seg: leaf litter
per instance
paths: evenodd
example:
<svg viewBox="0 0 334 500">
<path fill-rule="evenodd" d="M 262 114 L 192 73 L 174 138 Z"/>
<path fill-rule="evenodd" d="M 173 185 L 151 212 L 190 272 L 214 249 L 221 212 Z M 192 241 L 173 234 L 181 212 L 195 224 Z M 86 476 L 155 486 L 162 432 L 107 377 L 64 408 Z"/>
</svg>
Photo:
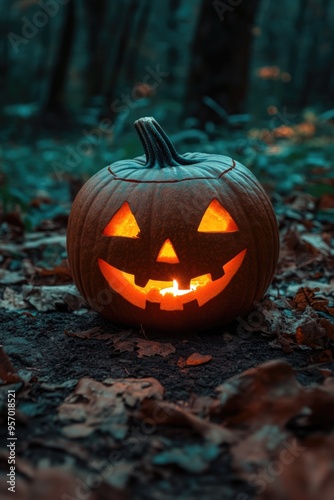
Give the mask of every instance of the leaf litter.
<svg viewBox="0 0 334 500">
<path fill-rule="evenodd" d="M 91 499 L 126 498 L 130 484 L 144 484 L 148 488 L 153 478 L 161 477 L 170 484 L 187 474 L 210 479 L 216 468 L 226 456 L 231 467 L 227 472 L 233 481 L 241 484 L 238 492 L 251 491 L 259 499 L 331 499 L 333 490 L 334 379 L 333 375 L 334 327 L 334 247 L 333 220 L 334 194 L 326 193 L 318 197 L 305 193 L 283 194 L 283 183 L 279 184 L 273 198 L 280 226 L 281 250 L 277 274 L 267 296 L 256 307 L 256 313 L 241 322 L 238 329 L 224 332 L 222 339 L 237 356 L 242 344 L 258 337 L 265 338 L 275 357 L 299 355 L 303 365 L 295 368 L 281 359 L 260 364 L 261 357 L 255 357 L 254 366 L 230 378 L 223 369 L 229 359 L 218 359 L 215 353 L 199 354 L 202 346 L 196 337 L 186 346 L 174 341 L 146 338 L 144 332 L 114 329 L 91 321 L 92 314 L 72 286 L 66 261 L 64 224 L 51 217 L 52 203 L 48 205 L 51 215 L 30 233 L 25 232 L 21 212 L 13 213 L 1 227 L 0 260 L 1 308 L 5 311 L 18 311 L 21 319 L 33 321 L 35 313 L 49 315 L 56 311 L 79 313 L 86 324 L 78 328 L 73 319 L 64 330 L 67 338 L 86 353 L 87 362 L 95 353 L 97 342 L 103 343 L 112 364 L 131 363 L 139 370 L 135 377 L 98 379 L 85 375 L 85 365 L 77 379 L 67 384 L 51 383 L 39 376 L 21 377 L 15 367 L 19 360 L 19 342 L 11 361 L 6 353 L 7 345 L 1 348 L 0 370 L 2 382 L 0 404 L 5 409 L 5 393 L 8 387 L 16 387 L 18 399 L 18 424 L 24 428 L 37 419 L 33 434 L 25 437 L 18 456 L 18 498 L 55 499 L 66 493 L 74 497 L 78 476 L 85 486 L 85 476 L 98 470 L 101 475 L 101 487 L 89 490 Z M 207 396 L 198 395 L 201 386 L 194 384 L 194 391 L 179 401 L 171 401 L 171 391 L 165 390 L 163 373 L 174 372 L 177 386 L 198 371 L 209 378 L 220 370 L 215 391 Z M 37 458 L 30 459 L 29 449 L 57 450 L 62 459 Z M 273 156 L 293 155 L 293 145 L 270 145 Z M 302 372 L 310 372 L 312 383 L 307 386 L 300 382 Z M 281 177 L 281 159 L 272 175 Z M 301 170 L 290 181 L 297 184 L 303 174 Z M 54 356 L 65 357 L 66 352 L 59 347 Z M 6 498 L 6 485 L 1 483 L 2 498 Z M 41 204 L 37 199 L 32 206 L 37 210 Z M 15 339 L 15 329 L 11 328 L 9 335 Z M 110 452 L 117 457 L 110 463 Z M 164 372 L 158 371 L 157 366 L 164 366 Z M 6 463 L 1 454 L 0 465 Z"/>
</svg>

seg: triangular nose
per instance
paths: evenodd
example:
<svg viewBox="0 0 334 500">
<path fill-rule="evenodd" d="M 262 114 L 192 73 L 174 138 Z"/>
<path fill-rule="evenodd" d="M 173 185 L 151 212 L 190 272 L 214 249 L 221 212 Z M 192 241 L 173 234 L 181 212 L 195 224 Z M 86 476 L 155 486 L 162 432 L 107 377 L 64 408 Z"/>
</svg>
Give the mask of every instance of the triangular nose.
<svg viewBox="0 0 334 500">
<path fill-rule="evenodd" d="M 161 248 L 159 252 L 158 256 L 156 260 L 158 262 L 170 263 L 171 264 L 179 263 L 179 260 L 172 244 L 170 240 L 171 239 L 166 239 Z"/>
</svg>

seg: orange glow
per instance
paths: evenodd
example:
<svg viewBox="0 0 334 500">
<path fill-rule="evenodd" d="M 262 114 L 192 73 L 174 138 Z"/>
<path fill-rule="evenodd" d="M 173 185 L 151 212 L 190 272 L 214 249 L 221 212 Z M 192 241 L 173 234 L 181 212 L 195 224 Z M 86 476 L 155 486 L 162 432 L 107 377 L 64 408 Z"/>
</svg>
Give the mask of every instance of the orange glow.
<svg viewBox="0 0 334 500">
<path fill-rule="evenodd" d="M 173 246 L 170 240 L 171 239 L 166 239 L 166 240 L 163 244 L 159 252 L 158 256 L 156 260 L 158 262 L 170 263 L 172 264 L 179 263 L 179 260 L 177 256 Z"/>
<path fill-rule="evenodd" d="M 170 293 L 174 296 L 181 296 L 186 294 L 196 289 L 198 285 L 192 285 L 191 284 L 190 289 L 179 289 L 177 280 L 173 280 L 173 284 L 172 287 L 162 288 L 159 292 L 163 297 L 166 293 Z"/>
<path fill-rule="evenodd" d="M 264 66 L 266 67 L 261 67 L 256 70 L 256 72 L 257 76 L 263 79 L 274 79 L 274 80 L 278 78 L 281 72 L 280 68 L 277 66 Z"/>
<path fill-rule="evenodd" d="M 105 228 L 102 234 L 105 236 L 118 236 L 132 238 L 137 238 L 140 231 L 139 227 L 127 201 L 121 207 L 114 215 L 110 221 Z"/>
<path fill-rule="evenodd" d="M 295 133 L 294 129 L 285 125 L 282 125 L 273 130 L 276 137 L 284 138 L 289 137 L 291 137 L 295 135 Z"/>
<path fill-rule="evenodd" d="M 227 286 L 239 269 L 248 249 L 244 249 L 227 263 L 223 266 L 224 274 L 222 277 L 212 281 L 211 274 L 207 274 L 195 277 L 190 282 L 190 288 L 185 290 L 179 290 L 176 280 L 170 281 L 149 280 L 145 286 L 141 287 L 135 284 L 135 275 L 124 272 L 109 264 L 102 259 L 98 258 L 98 264 L 101 272 L 111 288 L 129 302 L 138 307 L 145 310 L 147 301 L 161 304 L 159 309 L 172 311 L 177 310 L 183 310 L 183 305 L 194 300 L 201 306 L 222 292 Z"/>
<path fill-rule="evenodd" d="M 219 200 L 214 199 L 210 204 L 203 216 L 197 231 L 200 232 L 217 233 L 228 232 L 234 232 L 239 230 L 237 225 L 229 213 L 218 201 Z"/>
</svg>

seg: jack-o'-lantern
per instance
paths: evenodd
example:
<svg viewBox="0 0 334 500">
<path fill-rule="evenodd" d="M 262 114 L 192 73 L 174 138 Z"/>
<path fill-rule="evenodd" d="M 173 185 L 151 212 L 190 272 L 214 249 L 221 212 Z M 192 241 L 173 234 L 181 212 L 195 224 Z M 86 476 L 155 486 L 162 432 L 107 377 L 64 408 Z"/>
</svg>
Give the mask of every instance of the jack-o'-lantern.
<svg viewBox="0 0 334 500">
<path fill-rule="evenodd" d="M 180 156 L 165 133 L 153 118 L 141 118 L 134 123 L 147 155 L 132 160 L 119 161 L 99 171 L 83 187 L 76 198 L 69 218 L 67 244 L 69 262 L 74 281 L 88 304 L 116 323 L 160 330 L 172 330 L 207 329 L 230 321 L 249 312 L 255 302 L 263 296 L 273 277 L 277 263 L 279 240 L 276 219 L 269 199 L 252 173 L 241 164 L 225 156 L 191 152 Z"/>
</svg>

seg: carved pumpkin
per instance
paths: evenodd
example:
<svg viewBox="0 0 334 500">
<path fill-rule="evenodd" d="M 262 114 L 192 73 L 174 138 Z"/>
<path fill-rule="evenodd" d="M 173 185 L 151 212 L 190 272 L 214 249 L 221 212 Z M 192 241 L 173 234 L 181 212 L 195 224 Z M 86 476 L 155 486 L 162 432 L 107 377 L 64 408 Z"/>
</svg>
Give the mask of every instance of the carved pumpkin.
<svg viewBox="0 0 334 500">
<path fill-rule="evenodd" d="M 255 177 L 246 167 L 225 156 L 197 153 L 178 154 L 163 130 L 153 118 L 141 118 L 135 124 L 147 156 L 114 163 L 95 174 L 83 187 L 76 198 L 69 218 L 67 244 L 69 262 L 74 281 L 86 301 L 95 309 L 116 323 L 160 330 L 203 329 L 226 323 L 251 311 L 254 302 L 262 298 L 273 277 L 277 263 L 279 240 L 276 220 L 270 201 Z"/>
</svg>

